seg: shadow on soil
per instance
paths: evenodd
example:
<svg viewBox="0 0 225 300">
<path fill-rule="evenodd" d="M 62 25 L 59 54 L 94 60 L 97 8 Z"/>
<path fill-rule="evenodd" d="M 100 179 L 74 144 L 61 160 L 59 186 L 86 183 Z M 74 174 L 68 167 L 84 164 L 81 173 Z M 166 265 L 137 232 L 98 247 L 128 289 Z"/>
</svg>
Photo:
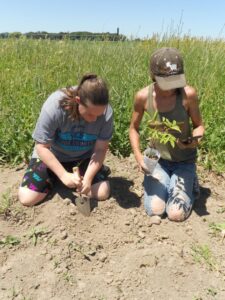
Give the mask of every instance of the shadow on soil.
<svg viewBox="0 0 225 300">
<path fill-rule="evenodd" d="M 133 186 L 133 181 L 127 179 L 123 177 L 109 177 L 108 179 L 110 183 L 111 191 L 111 197 L 113 197 L 117 202 L 120 206 L 126 209 L 134 207 L 138 207 L 142 204 L 140 199 L 134 192 L 130 191 L 130 187 Z M 57 194 L 63 199 L 67 198 L 71 200 L 74 205 L 76 197 L 72 189 L 66 188 L 58 179 L 52 191 L 45 200 L 46 201 L 50 200 L 51 199 Z M 91 210 L 98 206 L 98 201 L 94 199 L 91 199 Z"/>
<path fill-rule="evenodd" d="M 111 189 L 111 197 L 113 197 L 122 208 L 128 209 L 134 207 L 140 207 L 141 203 L 141 199 L 136 194 L 129 189 L 133 186 L 133 181 L 127 179 L 123 177 L 109 177 L 108 179 L 110 183 Z M 200 186 L 200 197 L 195 203 L 193 209 L 199 216 L 209 215 L 206 205 L 207 201 L 211 194 L 211 189 Z M 54 188 L 48 197 L 43 201 L 47 201 L 53 198 L 57 194 L 63 199 L 69 198 L 75 205 L 76 197 L 71 189 L 66 188 L 60 181 L 57 181 Z M 98 206 L 98 201 L 92 198 L 91 203 L 91 210 Z"/>
<path fill-rule="evenodd" d="M 208 188 L 202 187 L 201 185 L 200 190 L 200 197 L 195 203 L 193 209 L 199 216 L 202 216 L 209 215 L 209 213 L 206 206 L 207 200 L 210 196 L 211 194 L 211 190 Z"/>
<path fill-rule="evenodd" d="M 133 192 L 129 189 L 133 186 L 133 181 L 127 179 L 123 177 L 111 177 L 113 178 L 109 178 L 109 180 L 111 188 L 111 195 L 117 202 L 120 206 L 126 209 L 134 207 L 140 207 L 141 203 L 141 199 Z"/>
</svg>

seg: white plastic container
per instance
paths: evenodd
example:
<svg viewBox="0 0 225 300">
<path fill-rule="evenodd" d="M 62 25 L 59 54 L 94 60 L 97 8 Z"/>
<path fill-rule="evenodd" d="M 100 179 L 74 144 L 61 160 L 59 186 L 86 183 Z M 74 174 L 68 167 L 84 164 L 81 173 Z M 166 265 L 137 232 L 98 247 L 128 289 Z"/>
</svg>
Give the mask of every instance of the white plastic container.
<svg viewBox="0 0 225 300">
<path fill-rule="evenodd" d="M 159 151 L 153 148 L 147 148 L 144 152 L 144 162 L 147 168 L 148 172 L 146 175 L 151 175 L 155 167 L 158 162 L 159 158 L 160 160 L 160 155 Z"/>
</svg>

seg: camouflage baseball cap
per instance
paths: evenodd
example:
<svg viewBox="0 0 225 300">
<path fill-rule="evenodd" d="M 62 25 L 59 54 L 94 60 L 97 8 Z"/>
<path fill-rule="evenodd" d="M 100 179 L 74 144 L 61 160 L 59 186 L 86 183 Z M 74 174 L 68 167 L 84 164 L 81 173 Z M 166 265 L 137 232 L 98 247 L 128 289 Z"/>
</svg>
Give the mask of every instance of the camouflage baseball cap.
<svg viewBox="0 0 225 300">
<path fill-rule="evenodd" d="M 184 73 L 183 60 L 179 51 L 175 48 L 168 48 L 164 47 L 157 50 L 152 54 L 150 61 L 150 69 L 155 78 L 155 79 L 161 90 L 167 90 L 179 88 L 186 86 L 186 81 Z"/>
</svg>

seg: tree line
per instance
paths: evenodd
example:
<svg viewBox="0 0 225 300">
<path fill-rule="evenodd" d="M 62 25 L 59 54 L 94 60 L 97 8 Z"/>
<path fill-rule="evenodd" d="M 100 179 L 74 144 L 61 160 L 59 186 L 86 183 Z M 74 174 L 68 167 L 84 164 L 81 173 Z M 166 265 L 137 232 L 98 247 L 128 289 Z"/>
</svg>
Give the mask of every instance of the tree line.
<svg viewBox="0 0 225 300">
<path fill-rule="evenodd" d="M 44 31 L 40 31 L 36 32 L 29 32 L 25 33 L 17 32 L 13 32 L 9 33 L 9 32 L 0 33 L 0 38 L 4 39 L 9 38 L 18 38 L 25 37 L 31 39 L 40 39 L 61 40 L 66 39 L 73 40 L 96 40 L 101 41 L 105 40 L 112 41 L 124 41 L 127 39 L 126 36 L 118 33 L 111 33 L 107 32 L 103 33 L 94 33 L 85 31 L 71 32 L 69 33 L 67 32 L 51 33 Z"/>
</svg>

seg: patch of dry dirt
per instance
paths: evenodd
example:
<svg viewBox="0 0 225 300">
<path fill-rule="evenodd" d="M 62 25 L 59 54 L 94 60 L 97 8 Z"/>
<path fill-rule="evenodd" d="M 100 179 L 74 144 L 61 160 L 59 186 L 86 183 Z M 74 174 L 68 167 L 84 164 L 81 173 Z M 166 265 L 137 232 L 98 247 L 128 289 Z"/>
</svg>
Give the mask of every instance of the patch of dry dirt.
<svg viewBox="0 0 225 300">
<path fill-rule="evenodd" d="M 213 222 L 218 224 L 225 223 L 224 178 L 216 176 L 200 169 L 201 198 L 196 204 L 190 218 L 182 223 L 173 223 L 164 218 L 160 225 L 152 225 L 151 220 L 144 212 L 142 196 L 142 185 L 143 175 L 137 172 L 136 166 L 133 156 L 126 159 L 119 159 L 109 154 L 106 163 L 111 169 L 110 181 L 112 190 L 111 198 L 104 202 L 93 203 L 94 207 L 90 217 L 85 217 L 78 212 L 76 207 L 71 201 L 73 194 L 59 186 L 51 199 L 32 208 L 22 207 L 16 200 L 16 191 L 24 170 L 6 169 L 0 169 L 0 184 L 1 204 L 9 197 L 13 203 L 0 219 L 0 299 L 33 300 L 68 300 L 72 299 L 121 300 L 185 299 L 196 300 L 214 299 L 225 300 L 225 244 L 220 233 L 214 233 L 209 225 Z M 6 245 L 5 239 L 8 235 L 18 238 L 20 243 L 16 245 Z"/>
</svg>

